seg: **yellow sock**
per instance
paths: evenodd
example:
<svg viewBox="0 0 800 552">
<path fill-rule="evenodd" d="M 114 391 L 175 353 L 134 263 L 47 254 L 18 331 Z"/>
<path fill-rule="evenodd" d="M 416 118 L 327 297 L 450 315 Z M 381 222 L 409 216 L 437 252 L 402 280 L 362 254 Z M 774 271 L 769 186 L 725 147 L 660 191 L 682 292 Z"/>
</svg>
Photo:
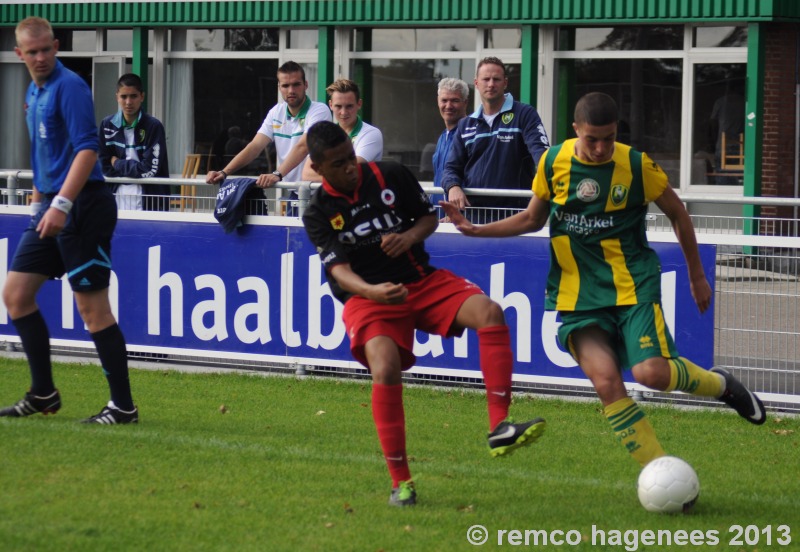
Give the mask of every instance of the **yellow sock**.
<svg viewBox="0 0 800 552">
<path fill-rule="evenodd" d="M 718 398 L 724 392 L 725 388 L 724 378 L 717 374 L 704 369 L 683 357 L 668 359 L 670 370 L 670 383 L 668 387 L 665 391 L 668 392 L 675 390 L 681 391 L 695 395 Z"/>
<path fill-rule="evenodd" d="M 644 413 L 631 398 L 625 397 L 605 407 L 604 412 L 617 438 L 636 461 L 643 467 L 652 460 L 666 454 L 659 443 L 654 431 Z"/>
</svg>

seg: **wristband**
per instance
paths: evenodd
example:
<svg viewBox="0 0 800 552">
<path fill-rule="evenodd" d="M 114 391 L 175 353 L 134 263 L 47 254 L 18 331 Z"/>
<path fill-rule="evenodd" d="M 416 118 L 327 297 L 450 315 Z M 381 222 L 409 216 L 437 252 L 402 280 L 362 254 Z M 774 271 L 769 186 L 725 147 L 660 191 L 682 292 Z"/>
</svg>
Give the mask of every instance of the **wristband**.
<svg viewBox="0 0 800 552">
<path fill-rule="evenodd" d="M 50 207 L 54 208 L 68 215 L 73 206 L 73 202 L 62 196 L 58 195 L 53 198 Z"/>
<path fill-rule="evenodd" d="M 33 202 L 29 204 L 30 210 L 30 212 L 31 216 L 35 216 L 41 209 L 41 202 Z"/>
<path fill-rule="evenodd" d="M 226 170 L 220 170 L 219 173 L 221 173 L 223 176 L 223 180 L 227 178 L 228 176 L 228 174 L 224 171 Z"/>
</svg>

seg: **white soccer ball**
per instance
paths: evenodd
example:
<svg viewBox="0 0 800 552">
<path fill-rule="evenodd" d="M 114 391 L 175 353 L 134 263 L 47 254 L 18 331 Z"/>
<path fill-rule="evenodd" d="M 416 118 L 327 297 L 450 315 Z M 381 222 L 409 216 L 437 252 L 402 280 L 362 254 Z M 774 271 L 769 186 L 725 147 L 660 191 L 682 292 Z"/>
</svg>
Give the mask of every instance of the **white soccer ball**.
<svg viewBox="0 0 800 552">
<path fill-rule="evenodd" d="M 650 512 L 669 513 L 688 512 L 697 500 L 700 486 L 698 478 L 694 470 L 685 460 L 672 456 L 663 456 L 651 461 L 642 470 L 638 479 L 638 497 L 643 507 Z"/>
</svg>

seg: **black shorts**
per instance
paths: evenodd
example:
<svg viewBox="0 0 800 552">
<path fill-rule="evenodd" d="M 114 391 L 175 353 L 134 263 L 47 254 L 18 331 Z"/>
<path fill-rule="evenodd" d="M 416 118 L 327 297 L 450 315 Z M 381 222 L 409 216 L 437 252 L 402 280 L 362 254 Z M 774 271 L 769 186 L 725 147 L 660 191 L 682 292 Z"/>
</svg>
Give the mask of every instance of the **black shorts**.
<svg viewBox="0 0 800 552">
<path fill-rule="evenodd" d="M 43 196 L 41 210 L 32 218 L 29 227 L 24 231 L 10 266 L 11 271 L 41 274 L 56 280 L 66 273 L 73 291 L 80 292 L 104 289 L 109 286 L 111 265 L 111 241 L 117 220 L 117 206 L 113 195 L 105 182 L 89 181 L 75 200 L 71 211 L 67 218 L 66 225 L 56 237 L 40 239 L 36 227 L 49 206 L 53 196 Z"/>
</svg>

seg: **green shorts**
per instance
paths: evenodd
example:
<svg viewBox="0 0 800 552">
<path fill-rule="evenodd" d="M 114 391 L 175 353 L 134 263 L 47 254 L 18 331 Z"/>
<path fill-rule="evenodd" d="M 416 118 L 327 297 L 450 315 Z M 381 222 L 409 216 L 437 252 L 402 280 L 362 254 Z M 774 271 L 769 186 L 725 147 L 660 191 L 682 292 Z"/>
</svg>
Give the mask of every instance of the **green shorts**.
<svg viewBox="0 0 800 552">
<path fill-rule="evenodd" d="M 675 344 L 667 326 L 660 302 L 585 311 L 559 312 L 562 322 L 557 333 L 561 344 L 575 357 L 575 353 L 569 336 L 575 331 L 592 326 L 598 326 L 610 335 L 612 345 L 621 362 L 621 366 L 627 369 L 647 359 L 660 356 L 666 358 L 676 358 L 678 354 Z"/>
</svg>

